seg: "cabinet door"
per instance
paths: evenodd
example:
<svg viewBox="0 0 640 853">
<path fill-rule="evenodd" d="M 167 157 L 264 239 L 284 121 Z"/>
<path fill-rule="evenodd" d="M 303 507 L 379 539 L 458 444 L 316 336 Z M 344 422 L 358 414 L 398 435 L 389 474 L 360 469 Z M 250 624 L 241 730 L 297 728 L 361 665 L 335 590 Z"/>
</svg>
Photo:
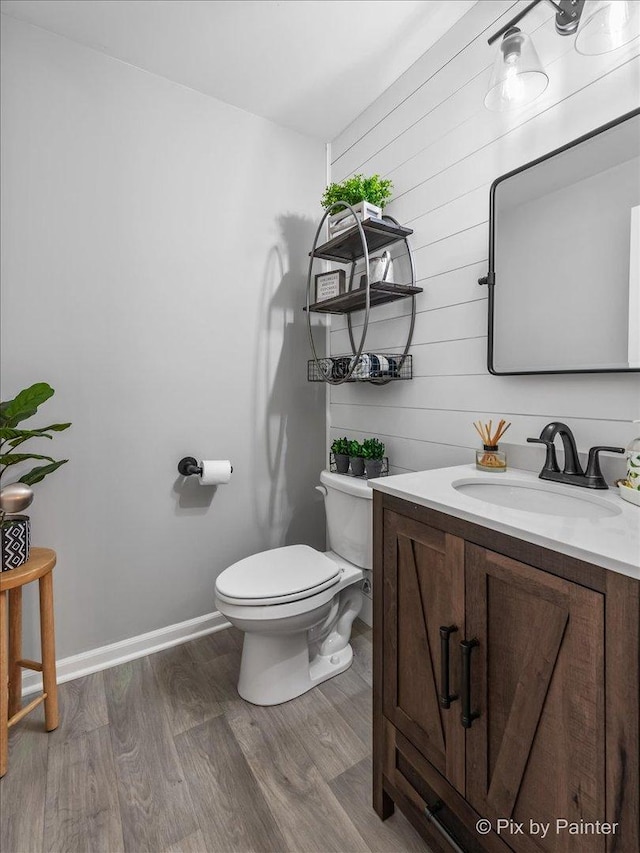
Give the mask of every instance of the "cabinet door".
<svg viewBox="0 0 640 853">
<path fill-rule="evenodd" d="M 445 688 L 443 681 L 440 627 L 456 628 L 450 636 L 449 692 L 459 697 L 459 658 L 456 652 L 459 640 L 464 636 L 464 543 L 461 539 L 389 511 L 385 511 L 384 532 L 384 647 L 383 710 L 385 715 L 459 791 L 464 792 L 464 731 L 459 722 L 460 698 L 452 699 L 449 708 L 441 707 L 440 698 Z"/>
<path fill-rule="evenodd" d="M 481 815 L 494 821 L 511 819 L 524 825 L 523 834 L 510 834 L 507 828 L 501 837 L 516 851 L 603 853 L 608 838 L 602 834 L 571 834 L 567 829 L 556 832 L 558 818 L 572 823 L 605 821 L 604 597 L 599 593 L 467 543 L 466 564 L 467 638 L 479 640 L 470 657 L 471 710 L 480 712 L 466 733 L 466 798 Z M 530 833 L 530 821 L 551 824 L 545 838 Z"/>
</svg>

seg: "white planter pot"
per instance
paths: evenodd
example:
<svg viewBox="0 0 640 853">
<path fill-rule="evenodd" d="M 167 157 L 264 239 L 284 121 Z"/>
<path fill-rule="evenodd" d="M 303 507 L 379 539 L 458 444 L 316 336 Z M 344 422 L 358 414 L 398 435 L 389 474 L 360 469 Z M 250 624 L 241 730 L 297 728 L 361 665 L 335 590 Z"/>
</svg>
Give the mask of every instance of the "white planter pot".
<svg viewBox="0 0 640 853">
<path fill-rule="evenodd" d="M 345 208 L 344 210 L 340 210 L 336 213 L 329 216 L 328 220 L 329 226 L 329 235 L 334 236 L 346 229 L 355 225 L 356 221 L 353 215 L 349 209 Z M 366 201 L 362 201 L 356 205 L 352 206 L 356 214 L 358 219 L 362 221 L 371 217 L 379 218 L 382 214 L 381 208 Z"/>
</svg>

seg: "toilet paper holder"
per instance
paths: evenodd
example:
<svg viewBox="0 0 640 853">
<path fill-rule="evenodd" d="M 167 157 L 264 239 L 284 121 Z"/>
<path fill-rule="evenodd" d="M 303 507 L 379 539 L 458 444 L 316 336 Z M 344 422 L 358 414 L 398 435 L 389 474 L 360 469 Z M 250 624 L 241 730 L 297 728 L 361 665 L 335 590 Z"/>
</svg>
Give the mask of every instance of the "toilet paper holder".
<svg viewBox="0 0 640 853">
<path fill-rule="evenodd" d="M 193 457 L 188 456 L 181 459 L 178 464 L 178 470 L 181 475 L 186 476 L 196 475 L 201 476 L 203 472 L 202 466 L 198 464 L 198 461 Z M 231 473 L 233 473 L 233 466 L 231 466 Z"/>
</svg>

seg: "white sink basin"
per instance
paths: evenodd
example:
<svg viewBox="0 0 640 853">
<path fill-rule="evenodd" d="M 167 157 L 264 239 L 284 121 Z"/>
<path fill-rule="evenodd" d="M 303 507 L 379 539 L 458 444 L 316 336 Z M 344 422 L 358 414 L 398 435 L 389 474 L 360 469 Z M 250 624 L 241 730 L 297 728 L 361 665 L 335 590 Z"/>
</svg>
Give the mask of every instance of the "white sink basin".
<svg viewBox="0 0 640 853">
<path fill-rule="evenodd" d="M 530 482 L 511 479 L 499 482 L 495 478 L 503 475 L 499 474 L 490 479 L 463 479 L 455 481 L 451 484 L 459 493 L 483 502 L 525 512 L 571 518 L 600 519 L 615 516 L 621 514 L 621 509 L 607 501 L 602 500 L 587 490 L 576 487 L 564 487 L 542 481 L 535 485 Z M 568 489 L 573 489 L 580 493 L 576 494 Z"/>
</svg>

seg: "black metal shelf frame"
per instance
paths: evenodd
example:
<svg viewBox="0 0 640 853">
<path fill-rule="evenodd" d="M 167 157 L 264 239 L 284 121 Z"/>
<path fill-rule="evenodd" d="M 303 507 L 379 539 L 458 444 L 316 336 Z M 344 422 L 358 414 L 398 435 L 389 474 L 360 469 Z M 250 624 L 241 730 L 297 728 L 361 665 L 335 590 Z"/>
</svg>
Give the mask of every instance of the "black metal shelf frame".
<svg viewBox="0 0 640 853">
<path fill-rule="evenodd" d="M 311 369 L 308 369 L 310 381 L 323 381 L 334 386 L 350 381 L 364 381 L 374 384 L 385 384 L 398 378 L 411 378 L 411 358 L 408 354 L 415 326 L 416 306 L 415 296 L 422 289 L 415 287 L 416 276 L 413 254 L 407 238 L 413 231 L 400 225 L 393 217 L 370 218 L 361 222 L 352 206 L 344 202 L 337 202 L 327 208 L 318 226 L 309 258 L 306 307 L 308 332 L 313 358 L 310 362 L 315 364 L 315 376 L 311 380 Z M 394 375 L 358 377 L 356 371 L 361 363 L 368 327 L 371 306 L 399 298 L 412 298 L 412 307 L 408 336 Z M 311 323 L 312 311 L 326 313 L 346 313 L 349 337 L 352 353 L 348 368 L 344 375 L 335 376 L 334 359 L 319 357 L 314 342 Z M 369 269 L 369 253 L 399 242 L 405 242 L 411 273 L 411 285 L 386 284 L 386 292 L 379 286 L 385 282 L 370 282 Z M 311 303 L 314 259 L 332 260 L 341 263 L 352 263 L 347 293 L 326 301 L 336 307 L 336 301 L 341 311 L 331 311 L 331 305 L 320 307 L 321 303 Z M 347 207 L 355 221 L 355 225 L 318 247 L 318 241 L 323 225 L 333 211 Z M 364 310 L 364 319 L 359 342 L 357 346 L 354 339 L 351 313 L 357 310 Z M 364 260 L 364 287 L 354 288 L 355 266 L 358 260 Z M 402 370 L 407 364 L 408 374 Z"/>
</svg>

